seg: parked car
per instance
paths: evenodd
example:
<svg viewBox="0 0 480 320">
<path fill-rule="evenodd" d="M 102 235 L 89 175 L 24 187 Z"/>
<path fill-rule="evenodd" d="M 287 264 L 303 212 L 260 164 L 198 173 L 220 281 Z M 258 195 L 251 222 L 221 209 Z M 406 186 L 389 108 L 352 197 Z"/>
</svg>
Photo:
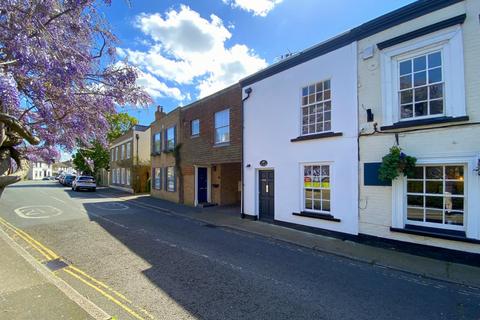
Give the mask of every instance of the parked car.
<svg viewBox="0 0 480 320">
<path fill-rule="evenodd" d="M 96 190 L 96 183 L 94 177 L 90 176 L 78 176 L 72 183 L 72 190 L 74 191 L 78 191 L 82 189 L 84 189 L 94 191 Z"/>
<path fill-rule="evenodd" d="M 72 184 L 76 177 L 75 175 L 67 175 L 63 178 L 63 182 L 62 184 L 66 186 L 72 186 Z"/>
</svg>

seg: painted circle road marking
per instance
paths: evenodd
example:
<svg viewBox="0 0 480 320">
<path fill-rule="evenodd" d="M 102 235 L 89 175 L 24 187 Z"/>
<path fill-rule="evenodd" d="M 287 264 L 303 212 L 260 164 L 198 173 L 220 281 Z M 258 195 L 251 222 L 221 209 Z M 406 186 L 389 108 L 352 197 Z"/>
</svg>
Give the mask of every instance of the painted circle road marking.
<svg viewBox="0 0 480 320">
<path fill-rule="evenodd" d="M 130 207 L 121 203 L 95 203 L 93 205 L 101 209 L 108 210 L 126 210 Z"/>
<path fill-rule="evenodd" d="M 15 209 L 14 212 L 19 216 L 23 218 L 32 219 L 43 219 L 58 216 L 63 213 L 63 211 L 55 207 L 47 205 L 36 205 L 34 206 L 26 206 Z"/>
</svg>

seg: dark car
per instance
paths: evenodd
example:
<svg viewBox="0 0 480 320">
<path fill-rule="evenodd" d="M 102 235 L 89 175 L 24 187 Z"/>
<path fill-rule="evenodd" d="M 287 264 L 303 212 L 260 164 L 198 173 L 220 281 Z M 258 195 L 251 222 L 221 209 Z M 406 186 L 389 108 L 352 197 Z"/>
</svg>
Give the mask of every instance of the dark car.
<svg viewBox="0 0 480 320">
<path fill-rule="evenodd" d="M 72 187 L 72 182 L 75 180 L 76 176 L 72 175 L 66 175 L 63 180 L 63 185 Z"/>
</svg>

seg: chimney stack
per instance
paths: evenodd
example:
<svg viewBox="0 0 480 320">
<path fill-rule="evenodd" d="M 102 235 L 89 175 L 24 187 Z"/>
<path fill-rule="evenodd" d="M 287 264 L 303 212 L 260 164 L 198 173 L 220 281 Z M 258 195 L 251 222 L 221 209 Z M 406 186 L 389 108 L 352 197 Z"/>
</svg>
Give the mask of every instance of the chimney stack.
<svg viewBox="0 0 480 320">
<path fill-rule="evenodd" d="M 157 121 L 163 118 L 166 114 L 163 110 L 163 107 L 159 105 L 158 104 L 157 109 L 155 113 L 155 120 Z"/>
</svg>

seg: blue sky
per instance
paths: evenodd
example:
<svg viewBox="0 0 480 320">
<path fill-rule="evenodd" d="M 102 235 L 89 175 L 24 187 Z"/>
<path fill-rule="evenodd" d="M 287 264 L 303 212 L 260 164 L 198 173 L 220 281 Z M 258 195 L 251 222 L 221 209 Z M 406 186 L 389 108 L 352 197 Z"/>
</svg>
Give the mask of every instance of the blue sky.
<svg viewBox="0 0 480 320">
<path fill-rule="evenodd" d="M 114 32 L 120 40 L 118 53 L 121 60 L 126 59 L 141 70 L 139 83 L 145 86 L 155 100 L 155 104 L 146 109 L 126 108 L 129 113 L 138 118 L 141 124 L 149 124 L 154 120 L 155 105 L 163 105 L 167 112 L 180 105 L 185 105 L 237 81 L 245 76 L 271 64 L 282 54 L 300 51 L 367 21 L 412 2 L 412 0 L 391 0 L 387 1 L 369 0 L 203 0 L 199 1 L 135 0 L 128 6 L 127 1 L 118 0 L 113 2 L 112 6 L 105 9 L 105 14 Z"/>
</svg>

